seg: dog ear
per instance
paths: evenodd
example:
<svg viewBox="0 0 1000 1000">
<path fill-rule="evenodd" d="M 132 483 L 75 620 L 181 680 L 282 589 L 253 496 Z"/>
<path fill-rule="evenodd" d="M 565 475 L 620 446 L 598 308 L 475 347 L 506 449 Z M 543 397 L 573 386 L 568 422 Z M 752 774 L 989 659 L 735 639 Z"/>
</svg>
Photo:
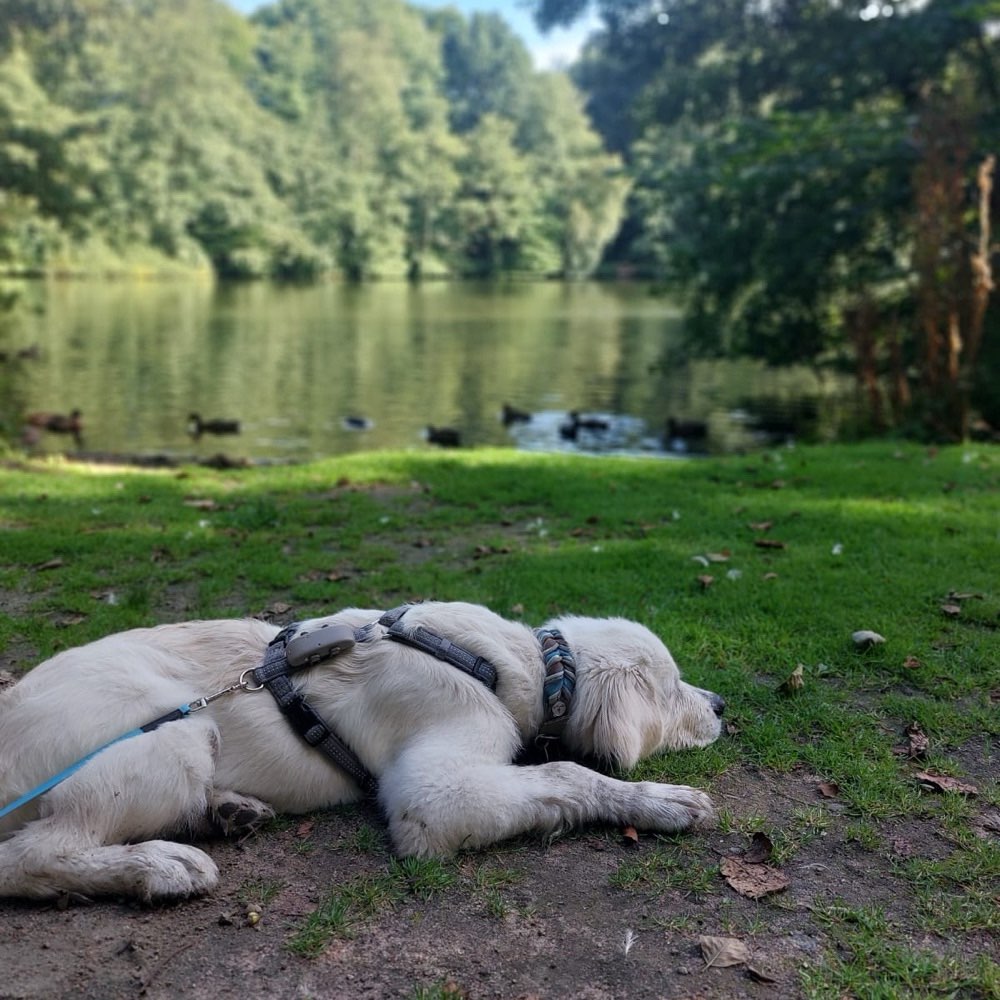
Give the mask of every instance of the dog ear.
<svg viewBox="0 0 1000 1000">
<path fill-rule="evenodd" d="M 589 696 L 584 703 L 574 706 L 574 713 L 579 712 L 577 735 L 584 745 L 582 749 L 625 770 L 631 769 L 641 758 L 648 742 L 646 732 L 650 725 L 655 725 L 658 717 L 654 707 L 653 691 L 648 690 L 648 682 L 640 670 L 606 670 L 589 676 Z"/>
</svg>

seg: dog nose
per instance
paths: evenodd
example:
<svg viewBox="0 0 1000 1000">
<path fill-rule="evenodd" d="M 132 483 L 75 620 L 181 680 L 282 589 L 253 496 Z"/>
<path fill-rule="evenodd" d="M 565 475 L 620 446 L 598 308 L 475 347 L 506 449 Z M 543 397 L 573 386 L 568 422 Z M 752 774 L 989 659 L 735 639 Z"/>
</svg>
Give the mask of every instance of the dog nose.
<svg viewBox="0 0 1000 1000">
<path fill-rule="evenodd" d="M 712 694 L 710 700 L 713 710 L 715 715 L 720 718 L 723 716 L 725 708 L 725 701 L 719 694 Z"/>
</svg>

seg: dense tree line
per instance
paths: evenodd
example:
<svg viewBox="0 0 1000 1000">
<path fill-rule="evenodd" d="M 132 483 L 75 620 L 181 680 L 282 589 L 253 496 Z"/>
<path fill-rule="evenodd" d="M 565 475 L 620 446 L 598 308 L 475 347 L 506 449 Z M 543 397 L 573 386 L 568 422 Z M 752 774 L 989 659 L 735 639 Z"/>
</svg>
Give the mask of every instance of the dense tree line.
<svg viewBox="0 0 1000 1000">
<path fill-rule="evenodd" d="M 603 23 L 572 73 L 606 142 L 626 158 L 633 182 L 627 216 L 609 255 L 613 261 L 656 275 L 684 291 L 693 343 L 705 351 L 744 351 L 773 361 L 849 359 L 868 395 L 874 426 L 917 424 L 938 436 L 961 437 L 970 429 L 970 398 L 1000 427 L 1000 351 L 997 315 L 987 309 L 993 284 L 993 156 L 1000 146 L 1000 4 L 993 0 L 597 0 L 535 0 L 541 26 L 570 22 L 595 7 Z"/>
<path fill-rule="evenodd" d="M 625 188 L 618 158 L 606 153 L 567 77 L 534 72 L 527 49 L 499 17 L 420 11 L 398 0 L 278 0 L 247 20 L 217 0 L 0 0 L 0 266 L 9 271 L 105 271 L 125 268 L 204 267 L 226 277 L 307 278 L 332 270 L 355 279 L 380 276 L 485 275 L 516 271 L 573 276 L 590 273 L 618 227 Z"/>
</svg>

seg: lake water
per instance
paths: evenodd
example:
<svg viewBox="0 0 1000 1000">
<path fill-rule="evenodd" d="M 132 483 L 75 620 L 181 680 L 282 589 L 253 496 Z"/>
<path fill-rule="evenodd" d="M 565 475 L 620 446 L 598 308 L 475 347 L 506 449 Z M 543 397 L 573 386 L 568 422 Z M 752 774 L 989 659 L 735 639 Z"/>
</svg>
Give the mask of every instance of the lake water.
<svg viewBox="0 0 1000 1000">
<path fill-rule="evenodd" d="M 685 361 L 676 306 L 637 284 L 451 283 L 289 286 L 138 282 L 48 282 L 23 285 L 22 305 L 0 346 L 8 354 L 37 344 L 37 358 L 7 362 L 0 371 L 9 413 L 82 410 L 86 451 L 206 458 L 221 451 L 234 458 L 298 460 L 368 449 L 435 447 L 425 440 L 427 426 L 455 428 L 465 446 L 508 445 L 529 449 L 668 454 L 686 450 L 731 450 L 782 438 L 796 418 L 800 437 L 830 437 L 851 406 L 853 387 L 846 377 L 819 376 L 808 368 L 770 369 L 751 361 Z M 240 421 L 238 436 L 192 438 L 188 432 L 189 414 Z M 707 437 L 664 441 L 669 419 L 703 423 Z M 594 431 L 581 426 L 573 439 L 563 430 L 573 409 L 608 425 Z M 504 403 L 533 413 L 531 422 L 504 425 L 499 414 Z M 70 438 L 43 433 L 37 450 L 72 449 Z M 764 428 L 776 420 L 790 426 L 766 438 Z M 347 417 L 364 418 L 365 430 L 345 425 Z"/>
</svg>

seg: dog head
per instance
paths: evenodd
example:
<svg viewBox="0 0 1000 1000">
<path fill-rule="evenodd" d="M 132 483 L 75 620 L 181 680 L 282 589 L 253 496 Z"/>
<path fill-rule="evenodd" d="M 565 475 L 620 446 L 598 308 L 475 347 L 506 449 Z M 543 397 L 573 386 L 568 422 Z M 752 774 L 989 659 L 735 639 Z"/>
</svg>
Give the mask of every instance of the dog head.
<svg viewBox="0 0 1000 1000">
<path fill-rule="evenodd" d="M 642 759 L 663 750 L 705 746 L 719 737 L 724 703 L 720 696 L 682 681 L 676 663 L 663 642 L 646 627 L 622 618 L 601 619 L 566 617 L 547 623 L 564 634 L 577 663 L 577 686 L 563 741 L 572 752 L 600 757 L 628 769 Z"/>
</svg>

